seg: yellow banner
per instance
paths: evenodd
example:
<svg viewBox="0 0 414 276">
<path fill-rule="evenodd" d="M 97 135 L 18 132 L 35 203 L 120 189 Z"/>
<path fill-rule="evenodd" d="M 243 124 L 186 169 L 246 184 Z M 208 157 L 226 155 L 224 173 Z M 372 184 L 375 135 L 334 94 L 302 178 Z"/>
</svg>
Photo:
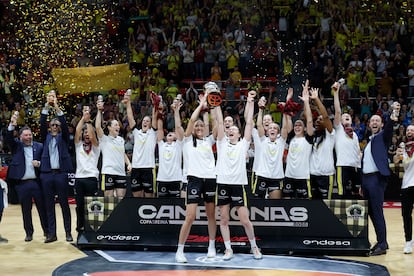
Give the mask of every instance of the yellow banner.
<svg viewBox="0 0 414 276">
<path fill-rule="evenodd" d="M 100 66 L 71 68 L 61 68 L 52 70 L 52 75 L 54 79 L 54 85 L 59 93 L 80 93 L 108 91 L 112 89 L 117 89 L 117 90 L 129 88 L 130 78 L 130 72 L 128 64 L 119 64 L 115 65 Z"/>
</svg>

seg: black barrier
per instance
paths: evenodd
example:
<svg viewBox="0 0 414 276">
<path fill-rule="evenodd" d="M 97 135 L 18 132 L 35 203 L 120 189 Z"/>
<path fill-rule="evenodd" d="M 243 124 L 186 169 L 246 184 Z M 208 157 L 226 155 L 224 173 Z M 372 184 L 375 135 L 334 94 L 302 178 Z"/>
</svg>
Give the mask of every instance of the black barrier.
<svg viewBox="0 0 414 276">
<path fill-rule="evenodd" d="M 367 255 L 369 251 L 367 202 L 362 200 L 265 200 L 251 199 L 250 204 L 250 218 L 254 224 L 257 243 L 265 253 L 302 254 L 361 255 Z M 157 199 L 125 198 L 120 201 L 116 198 L 100 197 L 86 197 L 85 231 L 79 236 L 77 244 L 80 248 L 96 248 L 101 249 L 112 248 L 137 249 L 175 250 L 180 228 L 185 218 L 185 210 L 184 199 Z M 208 243 L 207 222 L 204 206 L 199 206 L 196 218 L 186 244 L 189 250 L 198 251 L 205 250 Z M 235 251 L 246 252 L 250 249 L 248 241 L 243 228 L 237 218 L 236 209 L 232 207 L 230 226 L 232 245 Z M 223 247 L 222 239 L 218 228 L 216 246 Z M 217 223 L 219 226 L 219 210 L 217 206 Z"/>
</svg>

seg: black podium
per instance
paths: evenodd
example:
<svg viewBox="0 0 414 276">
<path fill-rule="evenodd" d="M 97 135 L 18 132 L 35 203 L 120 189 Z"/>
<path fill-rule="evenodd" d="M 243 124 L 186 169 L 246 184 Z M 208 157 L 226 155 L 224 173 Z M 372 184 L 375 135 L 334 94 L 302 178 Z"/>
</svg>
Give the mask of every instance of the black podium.
<svg viewBox="0 0 414 276">
<path fill-rule="evenodd" d="M 264 253 L 273 254 L 318 254 L 341 255 L 365 255 L 369 254 L 368 227 L 368 213 L 366 200 L 266 200 L 250 199 L 250 218 L 254 225 L 257 242 Z M 185 218 L 185 207 L 183 199 L 159 199 L 125 198 L 121 200 L 107 197 L 86 197 L 85 230 L 79 237 L 77 244 L 79 248 L 100 249 L 119 249 L 175 250 L 180 228 Z M 186 243 L 189 247 L 186 251 L 205 251 L 208 243 L 207 222 L 204 206 L 200 205 L 198 209 L 196 220 Z M 237 219 L 236 208 L 232 208 L 230 225 L 232 246 L 235 251 L 246 252 L 250 249 L 248 241 L 243 228 Z M 218 247 L 224 247 L 218 226 L 216 243 Z M 217 225 L 219 226 L 219 210 L 217 206 Z"/>
</svg>

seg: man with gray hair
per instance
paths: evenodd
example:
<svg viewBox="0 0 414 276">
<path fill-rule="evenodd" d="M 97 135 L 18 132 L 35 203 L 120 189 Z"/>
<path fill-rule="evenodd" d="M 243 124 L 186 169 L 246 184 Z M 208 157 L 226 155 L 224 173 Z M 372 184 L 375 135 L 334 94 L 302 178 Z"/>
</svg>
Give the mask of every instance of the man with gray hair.
<svg viewBox="0 0 414 276">
<path fill-rule="evenodd" d="M 51 90 L 47 95 L 47 101 L 41 113 L 40 124 L 41 141 L 43 142 L 43 152 L 41 157 L 40 170 L 40 175 L 41 185 L 44 193 L 48 224 L 48 235 L 44 243 L 57 242 L 56 229 L 55 195 L 57 195 L 62 212 L 64 223 L 64 227 L 66 234 L 66 241 L 70 242 L 73 241 L 71 233 L 71 215 L 68 200 L 68 173 L 72 172 L 73 168 L 70 154 L 68 149 L 69 135 L 68 126 L 63 112 L 59 106 L 55 91 Z M 50 111 L 54 111 L 57 117 L 52 119 L 48 126 L 47 120 Z"/>
</svg>

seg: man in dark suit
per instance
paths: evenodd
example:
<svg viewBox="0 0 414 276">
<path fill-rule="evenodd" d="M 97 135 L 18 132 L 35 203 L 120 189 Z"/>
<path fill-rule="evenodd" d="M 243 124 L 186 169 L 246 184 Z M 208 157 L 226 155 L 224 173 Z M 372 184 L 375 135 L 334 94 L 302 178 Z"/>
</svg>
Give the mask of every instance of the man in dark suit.
<svg viewBox="0 0 414 276">
<path fill-rule="evenodd" d="M 34 229 L 32 219 L 32 200 L 33 198 L 37 208 L 42 228 L 45 236 L 48 232 L 47 227 L 47 219 L 43 193 L 40 186 L 39 177 L 39 172 L 40 160 L 43 147 L 42 143 L 34 142 L 32 138 L 32 132 L 30 128 L 26 126 L 19 130 L 20 140 L 14 139 L 13 132 L 17 124 L 18 114 L 13 114 L 11 118 L 10 123 L 7 130 L 6 141 L 12 152 L 13 156 L 8 168 L 8 172 L 7 179 L 11 182 L 15 184 L 15 189 L 18 196 L 22 211 L 24 228 L 26 233 L 25 241 L 28 242 L 32 241 Z"/>
<path fill-rule="evenodd" d="M 393 112 L 388 121 L 384 125 L 382 116 L 374 115 L 370 118 L 369 124 L 372 134 L 369 141 L 364 149 L 362 161 L 362 194 L 368 201 L 368 211 L 376 233 L 377 243 L 371 249 L 371 256 L 386 254 L 388 247 L 386 236 L 386 225 L 383 210 L 384 194 L 388 177 L 392 174 L 389 168 L 388 153 L 388 149 L 391 143 L 393 132 L 393 126 L 398 120 L 400 105 L 397 101 L 392 106 Z"/>
<path fill-rule="evenodd" d="M 48 235 L 44 243 L 53 242 L 57 240 L 56 231 L 55 195 L 57 195 L 62 212 L 65 232 L 66 232 L 66 240 L 70 242 L 73 241 L 71 233 L 71 215 L 68 200 L 68 173 L 73 171 L 71 158 L 68 150 L 69 136 L 68 127 L 63 112 L 58 105 L 56 93 L 53 89 L 47 94 L 47 101 L 41 113 L 40 124 L 41 139 L 43 143 L 43 152 L 41 157 L 40 172 L 41 183 L 45 198 L 48 223 Z M 54 111 L 57 117 L 52 119 L 48 128 L 47 120 L 50 110 Z"/>
</svg>

